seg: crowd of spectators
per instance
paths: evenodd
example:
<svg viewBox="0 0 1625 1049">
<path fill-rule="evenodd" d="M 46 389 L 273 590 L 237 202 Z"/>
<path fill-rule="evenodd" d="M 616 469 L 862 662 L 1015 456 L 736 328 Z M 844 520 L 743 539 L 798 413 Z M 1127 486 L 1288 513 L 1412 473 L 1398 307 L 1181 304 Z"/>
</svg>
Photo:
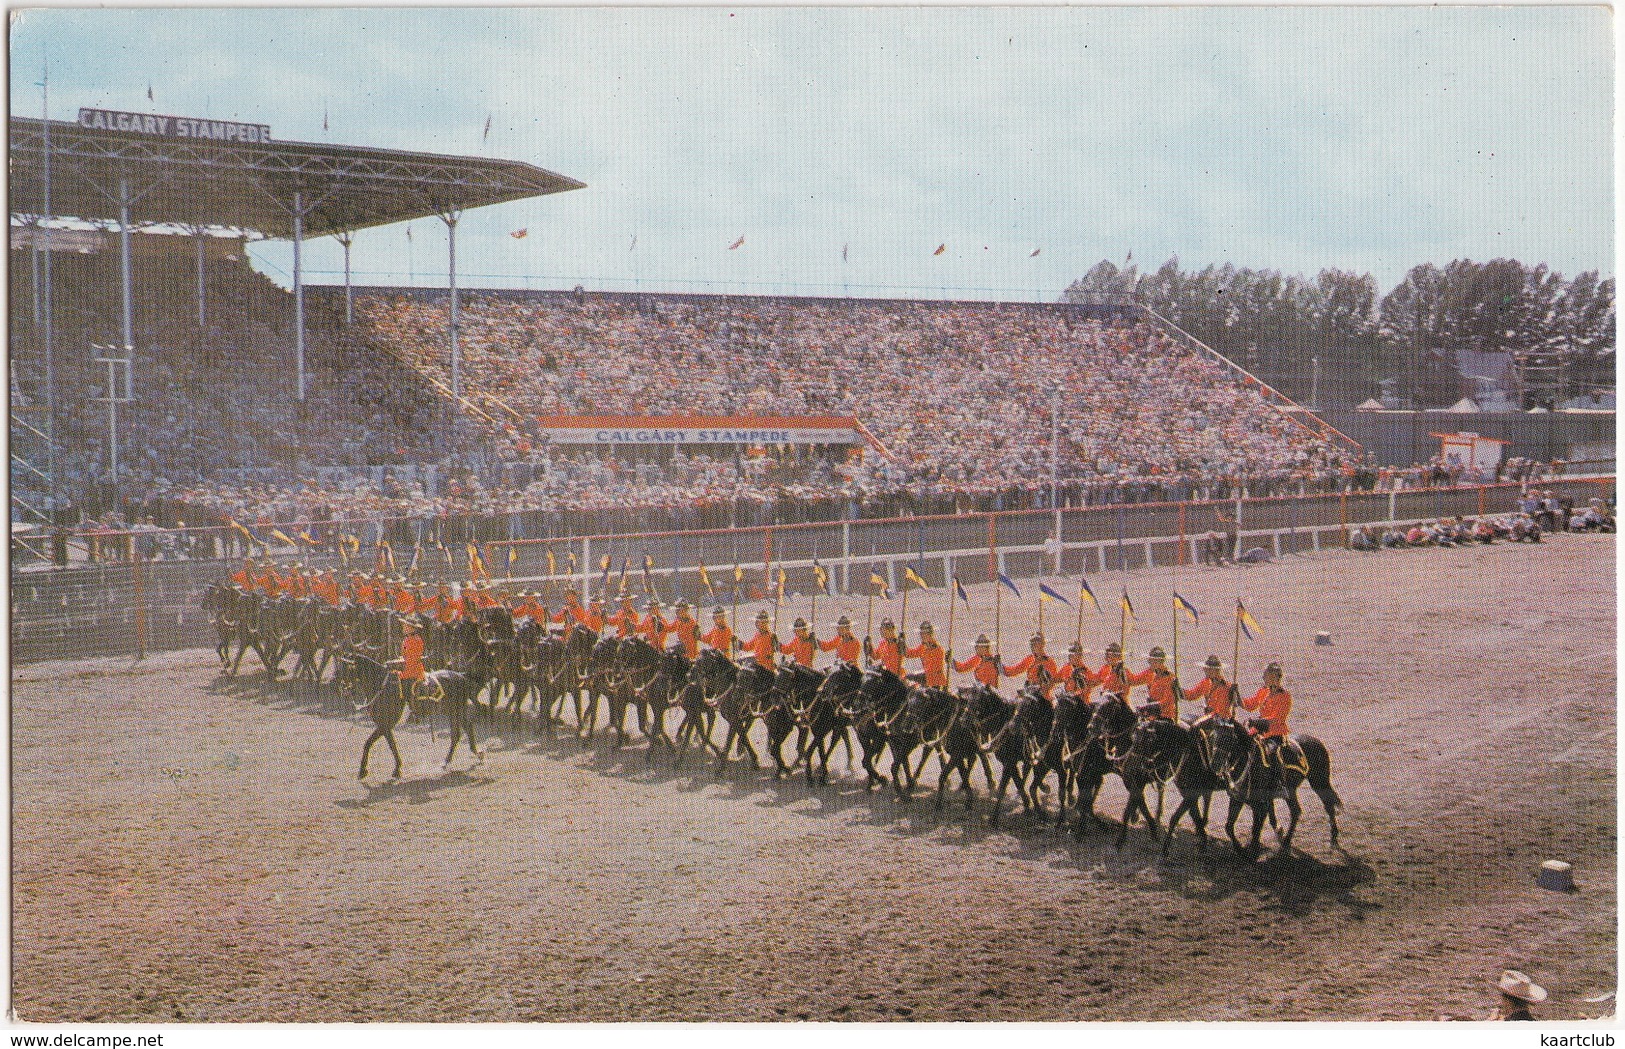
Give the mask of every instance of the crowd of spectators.
<svg viewBox="0 0 1625 1049">
<path fill-rule="evenodd" d="M 926 493 L 984 495 L 1013 487 L 1037 489 L 1049 483 L 1052 412 L 1059 406 L 1059 476 L 1086 483 L 1182 478 L 1199 482 L 1336 468 L 1343 461 L 1337 447 L 1288 419 L 1217 363 L 1143 323 L 1098 321 L 1066 307 L 1029 304 L 846 301 L 597 295 L 535 297 L 473 292 L 461 313 L 462 377 L 469 388 L 497 397 L 523 418 L 559 415 L 829 415 L 858 417 L 896 461 L 872 454 L 848 470 L 845 482 L 864 493 L 917 485 Z M 379 295 L 357 304 L 364 321 L 427 373 L 444 378 L 448 303 L 411 295 Z"/>
<path fill-rule="evenodd" d="M 75 493 L 58 523 L 124 528 L 151 518 L 163 526 L 401 518 L 480 517 L 503 521 L 502 536 L 743 526 L 852 517 L 1048 508 L 1051 495 L 1051 424 L 1058 404 L 1056 494 L 1062 506 L 1410 487 L 1474 480 L 1448 464 L 1382 472 L 1350 461 L 1336 445 L 1270 406 L 1257 388 L 1154 327 L 1061 305 L 585 294 L 467 293 L 461 316 L 462 383 L 475 412 L 450 412 L 445 347 L 449 314 L 444 295 L 358 294 L 355 325 L 345 325 L 337 294 L 311 296 L 305 401 L 294 398 L 290 297 L 236 256 L 212 257 L 205 271 L 205 321 L 198 323 L 193 274 L 174 257 L 146 257 L 138 264 L 133 402 L 120 406 L 121 471 L 107 474 L 106 371 L 86 354 L 57 352 L 60 491 Z M 792 448 L 733 449 L 726 453 L 567 451 L 537 436 L 538 416 L 581 415 L 829 415 L 857 417 L 886 451 L 863 445 L 831 457 Z M 108 256 L 73 256 L 58 262 L 57 346 L 117 342 L 116 266 Z M 38 353 L 37 333 L 15 296 L 11 310 L 20 354 Z M 51 499 L 14 470 L 14 489 L 50 510 Z M 37 407 L 40 392 L 12 383 L 13 407 Z M 40 375 L 35 361 L 13 372 Z"/>
</svg>

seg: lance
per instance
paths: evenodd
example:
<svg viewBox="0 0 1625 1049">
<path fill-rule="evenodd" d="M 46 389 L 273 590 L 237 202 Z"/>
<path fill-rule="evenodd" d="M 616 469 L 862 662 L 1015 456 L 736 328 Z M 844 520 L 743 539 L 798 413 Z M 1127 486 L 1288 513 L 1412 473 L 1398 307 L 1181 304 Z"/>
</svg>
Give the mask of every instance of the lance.
<svg viewBox="0 0 1625 1049">
<path fill-rule="evenodd" d="M 1081 647 L 1082 628 L 1083 618 L 1083 607 L 1084 601 L 1081 588 L 1080 589 L 1077 605 L 1075 643 Z"/>
<path fill-rule="evenodd" d="M 865 638 L 866 644 L 872 637 L 872 630 L 873 608 L 875 595 L 872 583 L 868 594 L 866 619 Z"/>
<path fill-rule="evenodd" d="M 1238 682 L 1240 677 L 1239 654 L 1241 630 L 1241 603 L 1238 596 L 1236 610 L 1234 616 L 1234 630 L 1232 676 Z"/>
<path fill-rule="evenodd" d="M 957 577 L 953 575 L 950 579 L 948 599 L 950 607 L 949 611 L 947 637 L 947 647 L 945 653 L 945 673 L 951 689 L 954 670 L 953 660 L 947 654 L 952 652 L 954 641 L 955 617 L 955 601 L 959 587 Z"/>
<path fill-rule="evenodd" d="M 994 583 L 995 597 L 995 643 L 994 650 L 996 655 L 1002 656 L 1002 582 L 996 578 Z"/>
<path fill-rule="evenodd" d="M 1037 634 L 1043 635 L 1044 625 L 1044 608 L 1047 603 L 1044 599 L 1042 592 L 1040 590 L 1038 600 Z M 1040 585 L 1042 585 L 1042 578 L 1040 578 Z"/>
<path fill-rule="evenodd" d="M 906 574 L 901 583 L 902 596 L 899 629 L 903 647 L 906 647 L 907 629 L 907 614 L 909 583 Z"/>
</svg>

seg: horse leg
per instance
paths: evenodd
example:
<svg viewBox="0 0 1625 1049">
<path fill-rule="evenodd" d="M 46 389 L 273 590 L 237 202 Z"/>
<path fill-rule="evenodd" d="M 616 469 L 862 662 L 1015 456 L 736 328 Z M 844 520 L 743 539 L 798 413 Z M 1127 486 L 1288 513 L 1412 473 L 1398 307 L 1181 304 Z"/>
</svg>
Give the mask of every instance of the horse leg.
<svg viewBox="0 0 1625 1049">
<path fill-rule="evenodd" d="M 1245 850 L 1235 832 L 1235 827 L 1242 810 L 1244 804 L 1233 792 L 1228 795 L 1229 800 L 1227 818 L 1225 827 L 1226 833 L 1238 852 L 1244 852 Z"/>
<path fill-rule="evenodd" d="M 956 763 L 944 762 L 939 762 L 940 771 L 939 776 L 939 782 L 936 794 L 935 807 L 940 811 L 944 805 L 944 796 L 947 782 Z"/>
<path fill-rule="evenodd" d="M 358 779 L 365 779 L 367 775 L 370 750 L 376 741 L 385 736 L 385 730 L 381 727 L 375 729 L 365 742 L 361 759 Z"/>
<path fill-rule="evenodd" d="M 992 810 L 988 818 L 989 826 L 997 826 L 1002 805 L 1002 801 L 1008 785 L 1013 775 L 1011 768 L 1006 766 L 1001 769 L 1001 777 L 996 790 L 992 799 Z"/>
<path fill-rule="evenodd" d="M 1301 813 L 1301 806 L 1298 800 L 1296 786 L 1285 791 L 1285 800 L 1290 816 L 1286 833 L 1281 842 L 1282 849 L 1289 855 L 1291 851 L 1291 844 Z"/>
<path fill-rule="evenodd" d="M 1338 843 L 1339 832 L 1336 815 L 1336 810 L 1341 801 L 1328 783 L 1325 788 L 1311 786 L 1322 802 L 1330 824 L 1330 841 L 1335 848 Z"/>
<path fill-rule="evenodd" d="M 391 778 L 396 779 L 400 778 L 402 770 L 401 756 L 392 729 L 384 729 L 384 739 L 390 750 L 394 760 L 394 770 Z"/>
</svg>

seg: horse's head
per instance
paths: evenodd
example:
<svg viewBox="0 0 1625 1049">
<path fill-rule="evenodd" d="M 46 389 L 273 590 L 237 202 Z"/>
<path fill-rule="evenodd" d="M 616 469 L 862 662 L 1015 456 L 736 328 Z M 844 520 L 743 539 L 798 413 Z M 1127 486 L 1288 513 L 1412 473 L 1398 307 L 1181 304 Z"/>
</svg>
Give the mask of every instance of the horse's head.
<svg viewBox="0 0 1625 1049">
<path fill-rule="evenodd" d="M 698 684 L 706 695 L 714 697 L 730 687 L 736 679 L 738 672 L 738 666 L 715 649 L 708 649 L 695 661 L 690 672 L 690 680 Z"/>
<path fill-rule="evenodd" d="M 841 715 L 850 716 L 855 710 L 855 702 L 858 698 L 862 679 L 862 671 L 852 664 L 843 662 L 837 664 L 827 675 L 819 687 L 818 695 L 828 700 Z"/>
<path fill-rule="evenodd" d="M 885 667 L 875 666 L 864 672 L 859 688 L 860 697 L 864 706 L 870 709 L 890 711 L 900 710 L 907 698 L 905 684 L 898 676 Z"/>
<path fill-rule="evenodd" d="M 1138 720 L 1137 716 L 1122 696 L 1116 693 L 1109 693 L 1102 702 L 1095 705 L 1088 729 L 1090 738 L 1101 741 L 1115 749 L 1127 748 L 1129 736 L 1137 726 Z"/>
</svg>

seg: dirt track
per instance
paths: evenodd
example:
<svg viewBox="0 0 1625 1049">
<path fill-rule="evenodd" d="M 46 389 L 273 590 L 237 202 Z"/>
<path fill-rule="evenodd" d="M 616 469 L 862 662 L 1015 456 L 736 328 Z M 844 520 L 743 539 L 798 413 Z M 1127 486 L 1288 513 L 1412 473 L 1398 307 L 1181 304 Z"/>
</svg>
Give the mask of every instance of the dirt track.
<svg viewBox="0 0 1625 1049">
<path fill-rule="evenodd" d="M 1180 628 L 1185 680 L 1209 650 L 1229 657 L 1235 587 L 1269 633 L 1242 653 L 1242 683 L 1255 686 L 1263 658 L 1280 657 L 1296 700 L 1292 726 L 1330 745 L 1347 853 L 1329 848 L 1324 816 L 1308 790 L 1296 858 L 1250 863 L 1217 844 L 1201 855 L 1187 833 L 1161 861 L 1139 828 L 1120 854 L 1102 834 L 1076 844 L 1017 815 L 990 831 L 985 797 L 974 815 L 864 792 L 857 776 L 816 789 L 737 768 L 719 781 L 708 766 L 647 763 L 641 741 L 620 752 L 483 726 L 489 760 L 438 772 L 446 735 L 404 731 L 405 780 L 354 780 L 364 729 L 340 700 L 267 686 L 262 674 L 219 680 L 209 652 L 176 653 L 131 669 L 127 660 L 17 667 L 13 701 L 13 1003 L 21 1020 L 284 1021 L 747 1020 L 1422 1019 L 1484 1012 L 1500 968 L 1521 967 L 1553 992 L 1540 1016 L 1573 1019 L 1603 1009 L 1580 1000 L 1616 986 L 1614 537 L 1559 536 L 1543 545 L 1355 555 L 1335 552 L 1255 568 L 1181 571 L 1177 588 L 1203 611 L 1202 626 Z M 1127 580 L 1142 621 L 1131 650 L 1166 642 L 1172 569 Z M 1091 580 L 1112 615 L 1085 620 L 1085 643 L 1097 651 L 1116 630 L 1117 577 Z M 1573 861 L 1580 890 L 1564 896 L 1537 889 L 1532 875 L 1546 857 Z M 1003 655 L 1013 661 L 1026 633 L 1006 604 Z M 940 632 L 947 622 L 942 595 L 923 595 Z M 1113 780 L 1099 809 L 1114 818 L 1122 800 Z M 992 593 L 983 587 L 974 621 L 991 623 Z M 971 648 L 963 609 L 956 648 Z M 1316 629 L 1332 631 L 1333 647 L 1314 646 Z"/>
</svg>

